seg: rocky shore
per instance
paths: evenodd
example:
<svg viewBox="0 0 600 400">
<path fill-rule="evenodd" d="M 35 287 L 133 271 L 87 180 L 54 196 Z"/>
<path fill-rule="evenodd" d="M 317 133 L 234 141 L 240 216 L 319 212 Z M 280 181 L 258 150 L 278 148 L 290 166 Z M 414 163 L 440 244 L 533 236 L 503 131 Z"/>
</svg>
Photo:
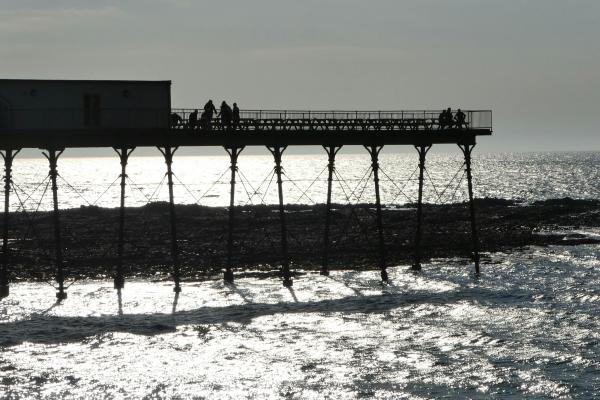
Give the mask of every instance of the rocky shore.
<svg viewBox="0 0 600 400">
<path fill-rule="evenodd" d="M 525 204 L 499 199 L 477 199 L 476 205 L 481 251 L 485 252 L 508 251 L 532 245 L 569 245 L 600 243 L 600 240 L 575 233 L 579 227 L 600 227 L 600 200 L 574 200 L 566 198 Z M 71 278 L 110 277 L 117 261 L 118 209 L 83 207 L 76 209 L 61 210 L 61 227 L 66 275 Z M 196 279 L 220 273 L 226 259 L 228 209 L 193 205 L 176 205 L 181 270 L 184 279 Z M 126 235 L 124 258 L 126 275 L 163 278 L 171 269 L 169 212 L 167 203 L 153 203 L 143 207 L 126 209 Z M 29 213 L 18 212 L 10 214 L 10 275 L 15 280 L 47 280 L 54 275 L 54 235 L 52 214 L 48 212 Z M 234 261 L 238 275 L 244 269 L 276 271 L 281 260 L 279 215 L 276 206 L 248 206 L 236 208 Z M 375 268 L 377 257 L 377 235 L 373 205 L 362 204 L 357 206 L 334 205 L 332 214 L 330 260 L 330 268 Z M 423 261 L 436 257 L 464 257 L 467 263 L 471 249 L 470 223 L 467 203 L 445 205 L 425 205 L 422 246 Z M 286 214 L 289 231 L 289 250 L 293 266 L 304 269 L 319 268 L 322 261 L 324 219 L 325 205 L 287 205 Z M 383 208 L 383 219 L 388 265 L 411 265 L 413 256 L 416 221 L 415 205 Z"/>
</svg>

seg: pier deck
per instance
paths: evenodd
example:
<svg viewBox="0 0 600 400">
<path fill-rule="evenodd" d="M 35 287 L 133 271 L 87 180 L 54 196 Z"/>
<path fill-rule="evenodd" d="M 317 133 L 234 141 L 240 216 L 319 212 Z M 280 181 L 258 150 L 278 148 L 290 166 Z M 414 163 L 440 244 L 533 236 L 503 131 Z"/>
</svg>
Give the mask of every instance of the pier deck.
<svg viewBox="0 0 600 400">
<path fill-rule="evenodd" d="M 477 136 L 492 135 L 492 112 L 487 110 L 477 111 L 472 110 L 464 111 L 466 115 L 465 125 L 441 128 L 438 119 L 439 111 L 271 111 L 257 110 L 242 111 L 240 122 L 234 127 L 222 127 L 218 119 L 214 118 L 210 128 L 190 127 L 187 121 L 191 109 L 173 109 L 172 113 L 177 114 L 182 120 L 164 129 L 137 127 L 133 117 L 128 127 L 111 127 L 110 122 L 114 115 L 122 116 L 122 110 L 101 110 L 102 118 L 108 122 L 97 127 L 67 128 L 57 124 L 65 110 L 54 110 L 43 117 L 48 123 L 48 129 L 20 129 L 0 128 L 0 149 L 39 148 L 43 149 L 56 148 L 106 147 L 129 148 L 155 146 L 161 147 L 168 146 L 238 146 L 305 145 L 328 146 L 357 145 L 403 145 L 462 144 L 475 145 Z M 137 110 L 136 114 L 145 115 L 149 118 L 156 117 L 155 110 Z M 39 113 L 33 110 L 15 110 L 22 115 Z"/>
</svg>

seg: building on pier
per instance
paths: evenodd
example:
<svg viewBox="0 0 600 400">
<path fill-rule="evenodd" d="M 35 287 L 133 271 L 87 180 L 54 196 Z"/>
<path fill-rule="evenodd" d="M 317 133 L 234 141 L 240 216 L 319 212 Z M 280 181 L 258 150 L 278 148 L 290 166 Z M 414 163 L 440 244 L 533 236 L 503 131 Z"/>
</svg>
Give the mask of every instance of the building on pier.
<svg viewBox="0 0 600 400">
<path fill-rule="evenodd" d="M 139 129 L 168 129 L 170 109 L 170 81 L 116 81 L 56 80 L 2 79 L 0 83 L 0 129 L 22 131 L 118 129 L 134 128 Z"/>
</svg>

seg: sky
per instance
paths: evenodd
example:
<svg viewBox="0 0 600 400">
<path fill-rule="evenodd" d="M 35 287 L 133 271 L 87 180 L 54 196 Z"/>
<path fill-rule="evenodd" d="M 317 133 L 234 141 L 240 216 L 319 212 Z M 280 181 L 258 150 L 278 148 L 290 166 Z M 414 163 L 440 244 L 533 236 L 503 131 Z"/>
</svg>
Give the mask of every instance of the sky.
<svg viewBox="0 0 600 400">
<path fill-rule="evenodd" d="M 236 101 L 242 109 L 363 109 L 380 110 L 457 108 L 493 110 L 494 136 L 480 139 L 480 152 L 600 150 L 599 124 L 600 102 L 600 0 L 210 0 L 123 0 L 119 1 L 59 0 L 0 0 L 0 78 L 123 79 L 172 80 L 172 107 L 200 107 L 207 99 Z"/>
</svg>

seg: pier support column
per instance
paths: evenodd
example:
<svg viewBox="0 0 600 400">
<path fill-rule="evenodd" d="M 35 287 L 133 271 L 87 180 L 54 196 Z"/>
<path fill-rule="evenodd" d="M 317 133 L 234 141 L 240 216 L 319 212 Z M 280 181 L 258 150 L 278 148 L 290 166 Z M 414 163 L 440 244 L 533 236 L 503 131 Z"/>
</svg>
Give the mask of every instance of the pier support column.
<svg viewBox="0 0 600 400">
<path fill-rule="evenodd" d="M 228 214 L 228 232 L 227 255 L 227 262 L 224 274 L 224 281 L 228 283 L 233 283 L 234 279 L 232 268 L 233 266 L 232 255 L 233 251 L 234 239 L 233 235 L 234 229 L 235 186 L 236 182 L 237 164 L 238 156 L 243 150 L 245 146 L 238 147 L 235 146 L 231 147 L 225 147 L 225 149 L 229 155 L 231 164 L 230 168 L 231 170 L 230 193 L 230 202 Z"/>
<path fill-rule="evenodd" d="M 121 180 L 120 187 L 121 187 L 120 198 L 119 221 L 118 255 L 117 267 L 115 272 L 114 283 L 114 289 L 124 289 L 123 257 L 124 249 L 124 237 L 125 215 L 125 192 L 127 175 L 126 174 L 126 168 L 129 157 L 134 150 L 134 148 L 126 148 L 128 147 L 118 148 L 113 148 L 120 158 L 121 170 L 120 176 Z"/>
<path fill-rule="evenodd" d="M 331 200 L 333 176 L 335 169 L 335 156 L 342 146 L 324 146 L 323 147 L 327 153 L 328 157 L 328 181 L 327 192 L 326 209 L 325 222 L 324 239 L 323 258 L 323 262 L 320 274 L 325 276 L 329 276 L 328 260 L 329 252 L 329 240 L 331 217 Z"/>
<path fill-rule="evenodd" d="M 2 254 L 2 260 L 0 268 L 0 299 L 9 296 L 9 274 L 8 270 L 9 266 L 9 250 L 8 243 L 9 223 L 10 201 L 10 191 L 12 184 L 12 164 L 14 157 L 18 154 L 20 150 L 7 149 L 0 151 L 0 154 L 4 160 L 5 168 L 4 183 L 4 200 L 3 231 Z"/>
<path fill-rule="evenodd" d="M 54 225 L 55 247 L 56 271 L 56 279 L 59 286 L 56 296 L 59 301 L 67 298 L 67 294 L 64 287 L 64 280 L 63 259 L 61 238 L 59 210 L 58 205 L 58 193 L 57 178 L 58 174 L 57 169 L 57 162 L 64 149 L 49 149 L 42 154 L 48 159 L 50 167 L 49 175 L 51 179 L 53 198 L 53 217 Z"/>
<path fill-rule="evenodd" d="M 287 229 L 283 199 L 282 176 L 281 158 L 283 153 L 287 146 L 281 146 L 277 145 L 267 147 L 274 157 L 275 163 L 275 167 L 274 169 L 277 176 L 278 193 L 279 201 L 279 210 L 281 226 L 282 263 L 281 275 L 283 279 L 283 285 L 286 287 L 291 287 L 293 283 L 290 270 L 288 249 L 287 236 Z"/>
<path fill-rule="evenodd" d="M 417 224 L 415 236 L 415 245 L 414 262 L 412 266 L 412 270 L 419 271 L 422 269 L 421 264 L 421 248 L 420 250 L 422 231 L 422 206 L 423 198 L 424 176 L 426 156 L 432 145 L 421 145 L 415 147 L 419 155 L 419 180 L 418 193 L 417 216 Z"/>
<path fill-rule="evenodd" d="M 384 146 L 364 146 L 371 155 L 372 166 L 374 181 L 376 201 L 376 218 L 378 234 L 378 250 L 379 256 L 378 265 L 381 271 L 381 278 L 383 282 L 388 282 L 388 274 L 386 268 L 385 246 L 384 239 L 382 221 L 382 213 L 380 197 L 379 176 L 379 167 L 378 156 L 383 147 Z"/>
<path fill-rule="evenodd" d="M 480 266 L 479 245 L 478 234 L 476 224 L 476 219 L 474 201 L 471 165 L 471 153 L 476 144 L 468 144 L 462 145 L 458 144 L 464 154 L 467 177 L 469 200 L 471 227 L 472 238 L 473 254 L 473 258 L 475 265 L 475 274 L 480 275 Z"/>
<path fill-rule="evenodd" d="M 171 240 L 172 272 L 172 276 L 175 284 L 173 291 L 177 293 L 181 292 L 180 279 L 179 259 L 177 238 L 176 223 L 176 213 L 174 201 L 173 186 L 173 176 L 172 169 L 173 155 L 179 147 L 164 146 L 166 147 L 158 147 L 159 151 L 163 154 L 167 168 L 167 175 L 169 195 L 170 226 Z"/>
</svg>

